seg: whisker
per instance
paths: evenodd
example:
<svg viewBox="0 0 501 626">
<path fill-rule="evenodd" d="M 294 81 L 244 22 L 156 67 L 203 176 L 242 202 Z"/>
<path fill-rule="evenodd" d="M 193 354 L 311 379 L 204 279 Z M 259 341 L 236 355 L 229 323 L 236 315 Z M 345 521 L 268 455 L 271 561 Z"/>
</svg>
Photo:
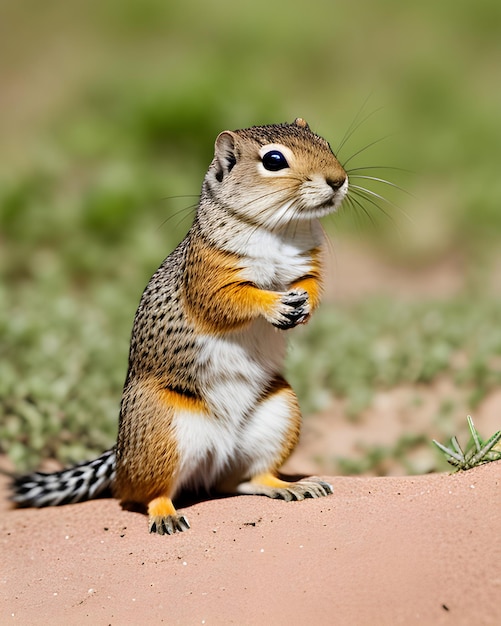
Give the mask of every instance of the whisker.
<svg viewBox="0 0 501 626">
<path fill-rule="evenodd" d="M 260 224 L 261 218 L 267 214 L 270 210 L 270 206 L 265 206 L 256 213 L 255 217 L 258 223 L 252 228 L 247 237 L 246 241 L 247 245 L 256 232 L 261 228 Z M 274 195 L 283 194 L 284 189 L 280 189 L 279 190 L 275 190 L 263 194 L 249 201 L 243 205 L 243 208 L 247 208 L 253 204 Z M 272 215 L 268 220 L 268 227 L 272 230 L 277 229 L 283 216 L 279 215 Z M 295 186 L 292 183 L 289 187 L 290 190 L 293 190 Z M 290 197 L 284 200 L 286 203 L 290 198 Z"/>
<path fill-rule="evenodd" d="M 352 194 L 345 199 L 351 207 L 355 209 L 355 212 L 357 212 L 357 207 L 361 209 L 374 227 L 376 224 L 374 217 L 372 215 L 360 201 Z M 374 202 L 371 203 L 375 204 Z"/>
<path fill-rule="evenodd" d="M 389 170 L 398 171 L 410 174 L 414 174 L 415 172 L 404 168 L 392 166 L 367 166 L 363 167 L 351 168 L 346 172 L 349 174 L 353 172 L 361 171 L 374 170 L 384 170 L 382 169 Z"/>
<path fill-rule="evenodd" d="M 362 103 L 347 129 L 336 151 L 336 155 L 340 151 L 342 147 L 347 140 L 347 136 L 350 136 L 353 128 L 358 121 L 370 98 L 372 94 L 370 92 Z"/>
<path fill-rule="evenodd" d="M 366 194 L 375 198 L 399 210 L 403 210 L 399 206 L 383 196 L 371 190 L 365 188 L 358 185 L 351 185 L 351 190 L 356 190 L 359 194 L 364 195 Z"/>
<path fill-rule="evenodd" d="M 297 229 L 299 224 L 298 219 L 295 217 L 299 214 L 298 209 L 294 208 L 291 217 L 285 228 L 285 235 L 289 234 L 290 229 L 292 229 L 292 238 L 295 238 L 297 233 Z"/>
<path fill-rule="evenodd" d="M 200 194 L 184 194 L 180 195 L 166 196 L 160 198 L 159 200 L 164 201 L 173 199 L 196 198 L 198 199 L 200 196 Z"/>
<path fill-rule="evenodd" d="M 243 208 L 246 208 L 253 204 L 253 203 L 258 202 L 266 198 L 283 193 L 284 189 L 277 189 L 263 194 L 249 201 L 243 205 Z M 263 215 L 267 211 L 269 210 L 269 207 L 264 207 L 266 208 L 261 209 L 257 216 Z M 290 185 L 289 189 L 293 189 L 294 185 Z"/>
<path fill-rule="evenodd" d="M 187 217 L 191 216 L 197 208 L 198 207 L 198 203 L 197 203 L 186 208 L 186 213 L 183 215 L 182 213 L 184 212 L 180 211 L 178 213 L 182 214 L 180 218 L 176 223 L 176 227 L 177 227 L 187 219 Z"/>
<path fill-rule="evenodd" d="M 333 241 L 332 237 L 327 236 L 327 233 L 323 226 L 321 225 L 322 230 L 324 237 L 323 236 L 324 243 L 326 247 L 329 259 L 333 259 L 337 266 L 337 260 L 336 250 Z"/>
<path fill-rule="evenodd" d="M 410 196 L 414 198 L 415 196 L 411 193 L 405 189 L 396 184 L 389 181 L 381 178 L 364 175 L 352 175 L 348 178 L 353 179 L 364 179 L 382 183 L 397 189 Z"/>
<path fill-rule="evenodd" d="M 196 203 L 180 209 L 170 214 L 166 219 L 161 222 L 157 228 L 158 231 L 165 226 L 169 221 L 180 215 L 182 217 L 175 223 L 176 227 L 180 225 L 185 218 L 199 205 Z M 186 196 L 189 197 L 199 197 L 197 196 Z M 178 197 L 183 197 L 182 195 Z"/>
<path fill-rule="evenodd" d="M 385 107 L 379 107 L 368 114 L 353 127 L 349 132 L 345 134 L 345 136 L 336 151 L 336 154 L 339 154 L 343 147 L 354 133 L 369 119 L 374 115 L 383 109 Z"/>
<path fill-rule="evenodd" d="M 344 169 L 346 170 L 346 168 L 347 164 L 357 156 L 375 145 L 389 138 L 390 137 L 395 135 L 395 133 L 391 133 L 389 134 L 384 136 L 370 143 L 353 154 L 342 164 Z"/>
<path fill-rule="evenodd" d="M 401 232 L 399 227 L 395 220 L 395 218 L 371 197 L 372 194 L 382 201 L 387 203 L 398 210 L 412 223 L 413 221 L 407 213 L 400 207 L 392 203 L 382 196 L 371 192 L 365 188 L 359 187 L 352 195 L 358 195 L 363 201 L 368 202 L 377 208 L 396 228 L 399 233 Z M 351 199 L 357 202 L 361 206 L 360 202 L 352 196 Z M 352 186 L 352 188 L 356 186 Z"/>
<path fill-rule="evenodd" d="M 374 206 L 389 220 L 396 226 L 397 226 L 396 222 L 393 216 L 379 204 L 373 199 L 367 190 L 363 188 L 358 188 L 352 195 L 357 195 L 366 202 L 368 202 Z M 379 199 L 400 211 L 404 214 L 406 218 L 410 219 L 408 215 L 397 205 L 392 203 L 382 196 L 379 196 Z M 375 194 L 376 198 L 379 195 Z"/>
</svg>

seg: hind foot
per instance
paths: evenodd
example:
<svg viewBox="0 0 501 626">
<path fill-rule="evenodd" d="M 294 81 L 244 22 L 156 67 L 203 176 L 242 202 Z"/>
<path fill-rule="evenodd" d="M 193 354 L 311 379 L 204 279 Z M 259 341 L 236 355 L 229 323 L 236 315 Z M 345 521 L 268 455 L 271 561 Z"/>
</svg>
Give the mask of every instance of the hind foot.
<svg viewBox="0 0 501 626">
<path fill-rule="evenodd" d="M 149 525 L 149 532 L 161 535 L 167 534 L 170 535 L 178 532 L 182 532 L 190 528 L 189 522 L 185 516 L 177 513 L 170 498 L 164 497 L 159 497 L 148 503 Z"/>
<path fill-rule="evenodd" d="M 176 515 L 174 516 L 171 515 L 167 516 L 154 516 L 149 518 L 149 533 L 156 533 L 160 535 L 166 534 L 170 535 L 176 532 L 182 532 L 190 528 L 187 518 L 183 515 Z"/>
<path fill-rule="evenodd" d="M 317 478 L 313 477 L 295 482 L 288 482 L 278 479 L 273 475 L 269 473 L 259 475 L 246 482 L 239 484 L 236 491 L 241 494 L 262 495 L 276 499 L 282 499 L 287 501 L 302 500 L 308 498 L 317 498 L 327 496 L 333 493 L 333 487 L 328 483 Z"/>
</svg>

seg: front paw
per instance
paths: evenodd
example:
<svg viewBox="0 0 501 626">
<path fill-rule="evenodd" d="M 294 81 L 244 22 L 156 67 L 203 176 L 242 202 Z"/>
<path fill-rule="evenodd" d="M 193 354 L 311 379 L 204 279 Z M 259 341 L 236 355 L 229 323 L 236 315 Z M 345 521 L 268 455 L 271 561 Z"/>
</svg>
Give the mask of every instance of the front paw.
<svg viewBox="0 0 501 626">
<path fill-rule="evenodd" d="M 302 323 L 306 322 L 310 314 L 310 309 L 308 293 L 302 289 L 294 289 L 282 294 L 277 308 L 276 315 L 271 321 L 274 326 L 284 330 L 292 328 Z"/>
</svg>

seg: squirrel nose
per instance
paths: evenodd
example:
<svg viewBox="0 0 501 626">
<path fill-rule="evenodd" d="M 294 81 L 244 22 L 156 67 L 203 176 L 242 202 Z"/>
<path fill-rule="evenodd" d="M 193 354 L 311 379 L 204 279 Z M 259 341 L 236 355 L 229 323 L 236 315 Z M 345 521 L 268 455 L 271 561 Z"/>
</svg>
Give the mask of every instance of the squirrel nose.
<svg viewBox="0 0 501 626">
<path fill-rule="evenodd" d="M 342 187 L 346 180 L 346 177 L 335 179 L 327 177 L 326 180 L 325 178 L 327 184 L 335 191 L 337 191 Z"/>
</svg>

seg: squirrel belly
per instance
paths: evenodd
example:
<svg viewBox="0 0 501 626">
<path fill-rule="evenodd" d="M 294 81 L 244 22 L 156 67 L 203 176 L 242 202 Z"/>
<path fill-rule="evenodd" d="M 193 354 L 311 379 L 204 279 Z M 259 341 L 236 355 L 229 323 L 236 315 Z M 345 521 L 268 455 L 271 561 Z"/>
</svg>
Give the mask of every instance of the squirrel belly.
<svg viewBox="0 0 501 626">
<path fill-rule="evenodd" d="M 177 513 L 172 501 L 182 488 L 203 487 L 224 492 L 252 494 L 290 500 L 328 496 L 333 487 L 315 477 L 292 483 L 278 479 L 277 471 L 298 443 L 301 415 L 296 395 L 282 376 L 286 330 L 307 322 L 320 301 L 324 236 L 318 219 L 337 210 L 348 190 L 348 177 L 325 140 L 313 132 L 300 117 L 294 123 L 263 126 L 221 133 L 216 140 L 214 157 L 205 176 L 195 220 L 186 237 L 156 271 L 144 291 L 134 320 L 129 355 L 129 366 L 122 397 L 117 445 L 99 458 L 52 475 L 38 473 L 15 480 L 13 500 L 20 506 L 42 506 L 81 501 L 111 490 L 124 503 L 140 504 L 148 510 L 150 532 L 170 534 L 190 528 L 186 517 Z"/>
</svg>

